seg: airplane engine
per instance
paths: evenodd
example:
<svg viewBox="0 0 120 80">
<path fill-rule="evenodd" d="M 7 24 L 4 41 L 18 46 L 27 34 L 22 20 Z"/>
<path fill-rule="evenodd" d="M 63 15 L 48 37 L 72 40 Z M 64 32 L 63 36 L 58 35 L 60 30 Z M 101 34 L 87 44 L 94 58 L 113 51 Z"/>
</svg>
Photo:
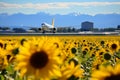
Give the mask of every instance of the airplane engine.
<svg viewBox="0 0 120 80">
<path fill-rule="evenodd" d="M 56 28 L 53 28 L 53 33 L 57 32 L 56 31 Z"/>
<path fill-rule="evenodd" d="M 40 31 L 43 29 L 39 28 L 37 29 Z"/>
<path fill-rule="evenodd" d="M 39 32 L 45 33 L 45 32 L 44 28 L 38 28 Z"/>
</svg>

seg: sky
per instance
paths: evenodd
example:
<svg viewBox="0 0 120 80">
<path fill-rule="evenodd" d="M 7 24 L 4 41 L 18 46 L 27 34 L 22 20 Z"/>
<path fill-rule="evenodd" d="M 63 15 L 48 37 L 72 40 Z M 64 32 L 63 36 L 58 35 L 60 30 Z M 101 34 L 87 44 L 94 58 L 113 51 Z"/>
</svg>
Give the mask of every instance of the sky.
<svg viewBox="0 0 120 80">
<path fill-rule="evenodd" d="M 36 14 L 40 12 L 43 12 L 48 13 L 52 15 L 56 14 L 60 14 L 63 15 L 71 13 L 84 14 L 92 15 L 101 14 L 111 14 L 113 13 L 120 14 L 120 0 L 0 0 L 0 15 L 1 13 L 14 14 L 18 13 L 31 14 Z"/>
</svg>

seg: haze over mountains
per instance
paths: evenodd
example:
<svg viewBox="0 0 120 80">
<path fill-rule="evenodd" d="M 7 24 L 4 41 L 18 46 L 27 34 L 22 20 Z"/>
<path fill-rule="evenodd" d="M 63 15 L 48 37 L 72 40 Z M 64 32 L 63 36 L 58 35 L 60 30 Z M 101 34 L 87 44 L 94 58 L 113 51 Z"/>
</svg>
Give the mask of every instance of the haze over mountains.
<svg viewBox="0 0 120 80">
<path fill-rule="evenodd" d="M 52 15 L 46 13 L 40 12 L 41 13 L 33 14 L 24 14 L 20 13 L 9 15 L 5 13 L 1 14 L 0 15 L 0 26 L 7 26 L 12 28 L 15 27 L 21 27 L 27 29 L 25 28 L 32 27 L 40 27 L 42 22 L 46 22 L 50 24 L 51 24 L 52 20 L 53 17 L 55 20 L 55 26 L 58 27 L 66 27 L 70 26 L 72 27 L 81 28 L 81 23 L 85 21 L 89 21 L 94 23 L 94 27 L 97 28 L 106 28 L 110 27 L 115 28 L 119 25 L 120 25 L 120 14 L 98 14 L 94 16 L 82 14 L 73 13 L 69 14 L 63 15 L 58 14 Z"/>
</svg>

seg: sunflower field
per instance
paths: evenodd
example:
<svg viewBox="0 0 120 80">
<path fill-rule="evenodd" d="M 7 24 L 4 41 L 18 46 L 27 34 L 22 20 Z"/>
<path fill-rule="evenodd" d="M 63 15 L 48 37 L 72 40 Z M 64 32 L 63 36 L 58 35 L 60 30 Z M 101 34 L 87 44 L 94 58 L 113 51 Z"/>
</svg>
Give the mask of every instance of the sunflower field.
<svg viewBox="0 0 120 80">
<path fill-rule="evenodd" d="M 101 36 L 0 36 L 0 80 L 120 80 L 120 36 L 108 36 L 105 35 Z"/>
</svg>

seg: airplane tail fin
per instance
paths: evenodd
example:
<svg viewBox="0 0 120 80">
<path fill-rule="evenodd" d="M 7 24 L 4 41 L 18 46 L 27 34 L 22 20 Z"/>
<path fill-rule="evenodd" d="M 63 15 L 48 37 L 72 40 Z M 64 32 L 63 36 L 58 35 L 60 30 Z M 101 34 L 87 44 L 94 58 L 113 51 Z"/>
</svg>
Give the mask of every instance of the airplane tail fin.
<svg viewBox="0 0 120 80">
<path fill-rule="evenodd" d="M 54 19 L 52 19 L 52 28 L 54 28 Z"/>
</svg>

